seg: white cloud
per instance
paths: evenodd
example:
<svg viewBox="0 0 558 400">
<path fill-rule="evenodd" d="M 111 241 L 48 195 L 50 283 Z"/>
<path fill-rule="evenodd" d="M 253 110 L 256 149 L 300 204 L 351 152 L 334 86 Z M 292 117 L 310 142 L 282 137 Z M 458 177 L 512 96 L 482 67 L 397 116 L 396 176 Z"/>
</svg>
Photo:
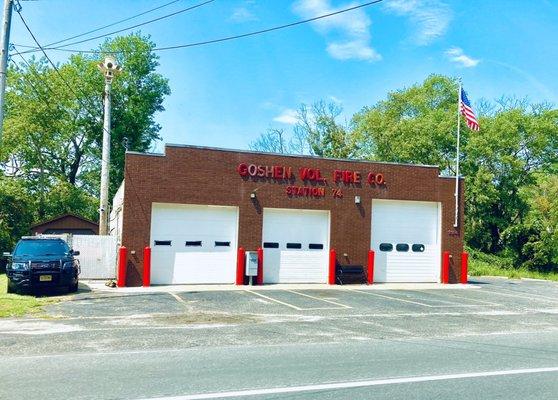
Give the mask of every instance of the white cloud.
<svg viewBox="0 0 558 400">
<path fill-rule="evenodd" d="M 257 21 L 258 19 L 253 13 L 246 8 L 244 7 L 240 7 L 235 9 L 230 17 L 230 20 L 234 22 L 241 23 L 253 21 Z"/>
<path fill-rule="evenodd" d="M 418 45 L 427 45 L 436 39 L 444 35 L 453 17 L 452 12 L 449 6 L 441 1 L 437 0 L 392 0 L 384 4 L 386 9 L 398 15 L 408 17 L 416 27 L 416 30 L 413 37 L 413 41 Z"/>
<path fill-rule="evenodd" d="M 449 59 L 450 61 L 460 65 L 461 66 L 466 68 L 470 68 L 475 67 L 479 64 L 480 60 L 479 59 L 475 59 L 465 54 L 461 48 L 457 47 L 452 47 L 445 52 L 445 54 Z"/>
<path fill-rule="evenodd" d="M 333 103 L 340 105 L 344 102 L 343 101 L 337 97 L 333 95 L 330 95 L 329 98 Z"/>
<path fill-rule="evenodd" d="M 376 52 L 371 46 L 371 35 L 370 31 L 371 21 L 362 8 L 352 11 L 312 22 L 311 25 L 314 29 L 326 38 L 328 53 L 334 58 L 342 60 L 355 59 L 359 60 L 376 61 L 381 59 L 381 55 Z M 317 16 L 331 13 L 345 8 L 348 6 L 332 7 L 330 0 L 297 0 L 293 5 L 293 11 L 298 15 L 304 18 L 312 18 Z"/>
<path fill-rule="evenodd" d="M 298 115 L 296 110 L 290 109 L 285 109 L 281 114 L 273 118 L 273 122 L 274 121 L 289 125 L 295 125 L 298 121 Z"/>
</svg>

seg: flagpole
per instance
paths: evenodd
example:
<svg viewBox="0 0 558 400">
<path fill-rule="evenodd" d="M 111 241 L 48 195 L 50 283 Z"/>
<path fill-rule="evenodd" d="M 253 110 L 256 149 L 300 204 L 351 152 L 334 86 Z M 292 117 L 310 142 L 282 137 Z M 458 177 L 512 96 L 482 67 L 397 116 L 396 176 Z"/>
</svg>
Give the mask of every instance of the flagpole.
<svg viewBox="0 0 558 400">
<path fill-rule="evenodd" d="M 462 88 L 461 77 L 458 80 L 458 95 L 457 118 L 457 137 L 456 160 L 456 164 L 455 187 L 455 212 L 454 227 L 458 227 L 459 213 L 459 173 L 460 151 L 460 126 L 461 104 L 461 96 Z"/>
</svg>

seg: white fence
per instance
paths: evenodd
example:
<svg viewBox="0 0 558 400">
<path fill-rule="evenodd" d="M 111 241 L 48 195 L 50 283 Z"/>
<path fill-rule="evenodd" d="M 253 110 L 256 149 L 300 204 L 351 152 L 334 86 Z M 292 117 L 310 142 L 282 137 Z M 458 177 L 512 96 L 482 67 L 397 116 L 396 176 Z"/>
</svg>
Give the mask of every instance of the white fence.
<svg viewBox="0 0 558 400">
<path fill-rule="evenodd" d="M 80 252 L 80 255 L 76 257 L 80 260 L 81 270 L 80 279 L 112 279 L 116 277 L 117 238 L 113 236 L 83 235 L 73 235 L 71 239 L 71 247 L 75 250 Z"/>
</svg>

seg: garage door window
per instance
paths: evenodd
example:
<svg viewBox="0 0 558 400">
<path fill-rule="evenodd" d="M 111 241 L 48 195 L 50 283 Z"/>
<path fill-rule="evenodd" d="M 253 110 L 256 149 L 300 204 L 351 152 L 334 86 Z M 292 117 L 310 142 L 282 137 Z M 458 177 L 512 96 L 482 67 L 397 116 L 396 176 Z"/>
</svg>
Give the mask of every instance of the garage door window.
<svg viewBox="0 0 558 400">
<path fill-rule="evenodd" d="M 396 245 L 396 250 L 399 252 L 408 252 L 409 250 L 409 245 L 404 243 L 400 243 Z"/>
<path fill-rule="evenodd" d="M 287 243 L 286 248 L 289 249 L 301 249 L 302 247 L 301 243 Z"/>
<path fill-rule="evenodd" d="M 421 244 L 413 244 L 412 247 L 412 251 L 415 252 L 424 252 L 425 250 L 425 245 Z"/>
<path fill-rule="evenodd" d="M 197 247 L 202 246 L 202 241 L 186 241 L 185 244 L 185 246 L 191 247 L 189 246 L 195 246 Z"/>
<path fill-rule="evenodd" d="M 154 244 L 156 245 L 154 246 L 171 246 L 171 241 L 161 240 L 155 240 Z"/>
<path fill-rule="evenodd" d="M 215 247 L 230 247 L 230 241 L 215 241 Z"/>
<path fill-rule="evenodd" d="M 323 245 L 323 244 L 310 243 L 309 245 L 309 249 L 314 250 L 322 250 L 324 246 Z"/>
<path fill-rule="evenodd" d="M 380 251 L 387 252 L 389 252 L 393 250 L 393 245 L 390 243 L 381 243 L 379 246 Z"/>
<path fill-rule="evenodd" d="M 279 248 L 279 243 L 275 242 L 264 242 L 263 247 L 266 248 Z"/>
</svg>

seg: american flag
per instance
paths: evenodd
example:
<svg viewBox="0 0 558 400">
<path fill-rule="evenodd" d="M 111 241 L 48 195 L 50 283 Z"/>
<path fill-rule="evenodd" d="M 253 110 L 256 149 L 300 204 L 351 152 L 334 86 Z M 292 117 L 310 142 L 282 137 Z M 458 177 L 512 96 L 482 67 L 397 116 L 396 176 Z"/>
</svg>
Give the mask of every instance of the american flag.
<svg viewBox="0 0 558 400">
<path fill-rule="evenodd" d="M 479 131 L 480 127 L 465 91 L 461 88 L 461 97 L 460 110 L 461 114 L 466 118 L 467 125 L 471 130 L 475 131 Z"/>
</svg>

